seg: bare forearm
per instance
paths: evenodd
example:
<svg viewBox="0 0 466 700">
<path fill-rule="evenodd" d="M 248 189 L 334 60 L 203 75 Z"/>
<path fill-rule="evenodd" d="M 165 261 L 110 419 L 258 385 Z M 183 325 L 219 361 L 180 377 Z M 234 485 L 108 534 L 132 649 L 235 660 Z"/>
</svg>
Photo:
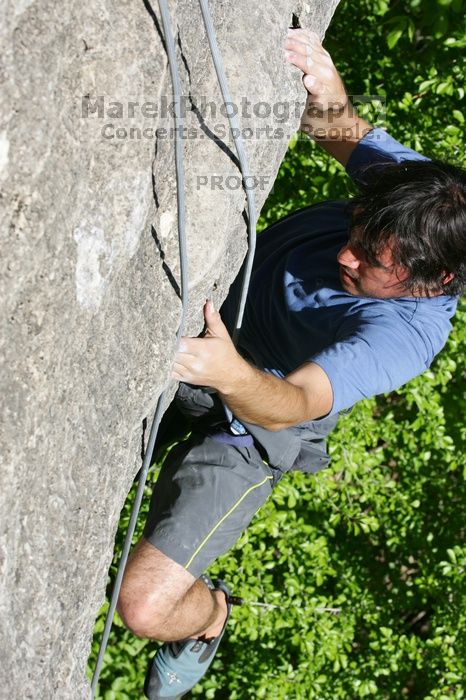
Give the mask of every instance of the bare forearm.
<svg viewBox="0 0 466 700">
<path fill-rule="evenodd" d="M 355 109 L 349 101 L 341 108 L 336 111 L 329 110 L 320 114 L 309 97 L 301 122 L 300 129 L 312 138 L 342 164 L 346 165 L 353 150 L 359 141 L 373 128 L 371 124 L 358 116 Z"/>
<path fill-rule="evenodd" d="M 247 422 L 252 423 L 273 431 L 294 425 L 316 416 L 309 415 L 308 399 L 304 390 L 288 381 L 258 370 L 245 362 L 242 372 L 223 386 L 218 388 L 219 393 L 222 399 L 238 419 Z"/>
<path fill-rule="evenodd" d="M 324 371 L 314 363 L 306 363 L 282 379 L 257 369 L 248 363 L 237 351 L 220 316 L 210 301 L 203 307 L 207 330 L 203 338 L 182 338 L 174 363 L 172 377 L 180 381 L 214 388 L 239 420 L 258 425 L 270 430 L 277 430 L 325 415 L 330 410 L 332 403 L 332 391 L 330 383 Z"/>
</svg>

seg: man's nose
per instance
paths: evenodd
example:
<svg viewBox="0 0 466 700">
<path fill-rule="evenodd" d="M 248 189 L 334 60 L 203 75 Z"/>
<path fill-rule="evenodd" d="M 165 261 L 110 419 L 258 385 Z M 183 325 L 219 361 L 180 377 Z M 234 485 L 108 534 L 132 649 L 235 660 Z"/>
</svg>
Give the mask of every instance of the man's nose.
<svg viewBox="0 0 466 700">
<path fill-rule="evenodd" d="M 339 263 L 349 268 L 353 269 L 357 269 L 359 266 L 361 261 L 355 254 L 349 245 L 345 245 L 340 251 L 337 257 Z"/>
</svg>

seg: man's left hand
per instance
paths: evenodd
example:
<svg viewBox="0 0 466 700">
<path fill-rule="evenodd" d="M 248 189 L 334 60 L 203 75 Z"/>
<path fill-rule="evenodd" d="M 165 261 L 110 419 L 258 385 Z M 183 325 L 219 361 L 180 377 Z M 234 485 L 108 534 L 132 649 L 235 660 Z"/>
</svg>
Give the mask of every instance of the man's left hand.
<svg viewBox="0 0 466 700">
<path fill-rule="evenodd" d="M 175 356 L 172 378 L 191 384 L 211 387 L 223 394 L 227 394 L 233 391 L 238 382 L 242 382 L 242 377 L 247 374 L 249 367 L 248 363 L 239 355 L 221 318 L 219 312 L 215 311 L 212 301 L 208 300 L 204 307 L 204 315 L 207 329 L 203 338 L 182 337 L 179 348 Z"/>
</svg>

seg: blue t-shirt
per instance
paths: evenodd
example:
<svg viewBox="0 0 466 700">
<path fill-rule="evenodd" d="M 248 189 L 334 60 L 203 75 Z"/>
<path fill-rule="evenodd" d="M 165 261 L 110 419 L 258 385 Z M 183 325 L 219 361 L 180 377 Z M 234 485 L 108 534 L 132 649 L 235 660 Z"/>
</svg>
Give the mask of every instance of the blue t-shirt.
<svg viewBox="0 0 466 700">
<path fill-rule="evenodd" d="M 444 295 L 430 298 L 410 297 L 383 300 L 352 295 L 343 290 L 340 279 L 337 253 L 348 240 L 350 220 L 347 200 L 323 202 L 295 212 L 273 225 L 259 236 L 250 289 L 239 344 L 257 366 L 282 377 L 308 361 L 316 362 L 326 373 L 333 388 L 333 404 L 329 416 L 353 406 L 358 400 L 393 390 L 424 371 L 444 345 L 451 327 L 450 319 L 456 310 L 457 298 Z M 371 163 L 396 162 L 409 159 L 425 159 L 421 155 L 401 145 L 381 129 L 374 129 L 360 141 L 354 150 L 347 165 L 347 173 L 356 180 L 364 178 L 364 167 Z"/>
</svg>

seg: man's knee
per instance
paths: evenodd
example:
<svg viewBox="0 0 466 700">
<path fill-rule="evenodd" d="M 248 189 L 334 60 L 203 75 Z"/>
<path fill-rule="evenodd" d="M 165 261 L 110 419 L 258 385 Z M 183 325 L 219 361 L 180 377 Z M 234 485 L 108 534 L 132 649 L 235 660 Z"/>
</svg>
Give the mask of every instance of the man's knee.
<svg viewBox="0 0 466 700">
<path fill-rule="evenodd" d="M 173 610 L 196 580 L 189 572 L 161 552 L 143 538 L 136 546 L 129 558 L 122 584 L 117 607 L 119 613 L 125 625 L 137 636 L 157 639 L 157 631 L 164 629 L 168 618 Z"/>
</svg>

